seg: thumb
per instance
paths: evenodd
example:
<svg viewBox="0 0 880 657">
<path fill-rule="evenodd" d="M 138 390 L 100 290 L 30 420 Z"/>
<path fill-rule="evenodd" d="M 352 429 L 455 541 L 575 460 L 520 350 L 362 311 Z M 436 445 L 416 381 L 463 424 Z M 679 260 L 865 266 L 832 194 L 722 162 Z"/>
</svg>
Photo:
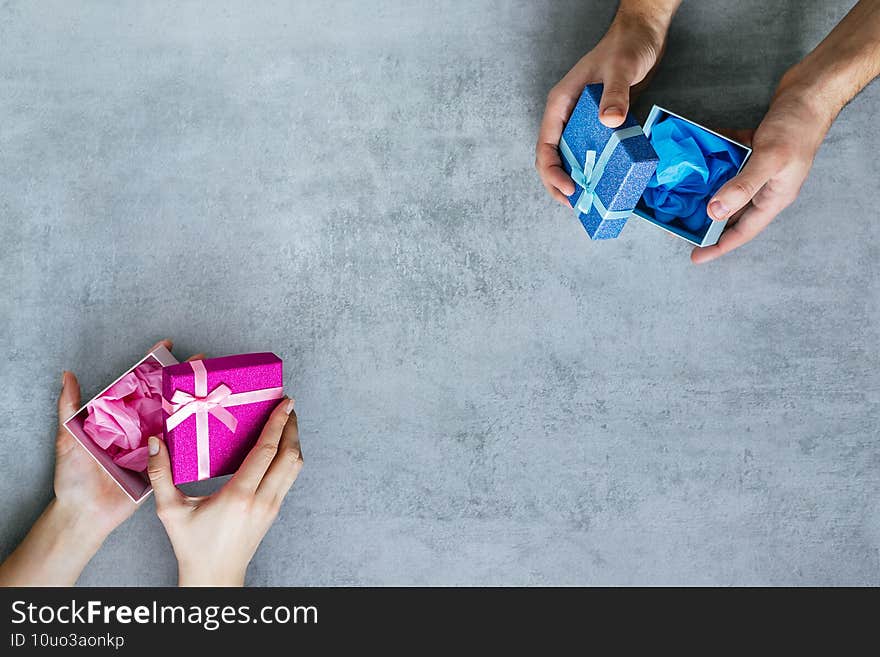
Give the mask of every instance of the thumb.
<svg viewBox="0 0 880 657">
<path fill-rule="evenodd" d="M 77 380 L 72 372 L 62 371 L 62 387 L 58 402 L 58 417 L 59 421 L 56 439 L 56 452 L 57 458 L 62 458 L 76 446 L 76 441 L 63 425 L 65 421 L 69 419 L 80 409 L 80 388 Z"/>
<path fill-rule="evenodd" d="M 626 77 L 618 72 L 613 72 L 606 76 L 603 86 L 603 92 L 599 108 L 599 121 L 607 127 L 616 128 L 623 124 L 629 111 L 630 91 L 630 85 Z"/>
<path fill-rule="evenodd" d="M 182 498 L 182 494 L 173 484 L 168 451 L 163 441 L 156 436 L 152 436 L 148 439 L 149 459 L 147 472 L 152 485 L 156 501 L 157 513 L 161 514 L 168 509 L 173 508 Z"/>
<path fill-rule="evenodd" d="M 747 205 L 753 198 L 779 169 L 779 164 L 774 155 L 755 152 L 746 164 L 740 173 L 723 185 L 708 203 L 707 210 L 710 217 L 715 220 L 725 220 Z"/>
<path fill-rule="evenodd" d="M 59 423 L 63 423 L 75 414 L 80 406 L 80 398 L 81 396 L 79 384 L 75 376 L 72 372 L 62 371 L 62 387 L 58 402 L 58 415 Z"/>
</svg>

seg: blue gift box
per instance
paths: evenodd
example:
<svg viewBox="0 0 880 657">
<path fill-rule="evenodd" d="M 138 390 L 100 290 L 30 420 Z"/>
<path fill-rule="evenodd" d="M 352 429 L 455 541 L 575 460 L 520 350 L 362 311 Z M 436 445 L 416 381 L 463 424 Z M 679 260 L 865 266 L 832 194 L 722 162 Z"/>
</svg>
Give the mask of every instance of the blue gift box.
<svg viewBox="0 0 880 657">
<path fill-rule="evenodd" d="M 659 106 L 652 107 L 643 131 L 631 114 L 616 130 L 605 127 L 597 120 L 603 87 L 600 83 L 585 88 L 564 130 L 559 146 L 564 168 L 576 183 L 575 192 L 568 198 L 589 236 L 594 240 L 618 238 L 629 216 L 633 214 L 695 245 L 706 246 L 716 244 L 727 222 L 712 220 L 706 212 L 706 204 L 717 190 L 740 171 L 750 156 L 751 149 Z"/>
<path fill-rule="evenodd" d="M 697 246 L 709 246 L 718 242 L 727 222 L 711 220 L 706 211 L 707 203 L 718 189 L 740 171 L 752 153 L 751 149 L 670 111 L 655 105 L 650 112 L 644 127 L 645 134 L 661 158 L 655 174 L 637 205 L 633 214 Z"/>
<path fill-rule="evenodd" d="M 565 127 L 559 147 L 564 169 L 576 183 L 575 192 L 568 198 L 590 238 L 597 240 L 617 238 L 655 172 L 659 158 L 639 125 L 632 115 L 627 115 L 625 122 L 614 130 L 599 123 L 599 106 L 603 89 L 603 84 L 592 84 L 585 88 Z"/>
</svg>

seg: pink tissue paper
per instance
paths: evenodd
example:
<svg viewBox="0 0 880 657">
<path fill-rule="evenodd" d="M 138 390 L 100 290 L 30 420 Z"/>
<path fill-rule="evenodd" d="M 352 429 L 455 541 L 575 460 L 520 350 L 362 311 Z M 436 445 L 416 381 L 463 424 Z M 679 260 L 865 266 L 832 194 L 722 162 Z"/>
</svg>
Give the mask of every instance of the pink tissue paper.
<svg viewBox="0 0 880 657">
<path fill-rule="evenodd" d="M 147 437 L 162 434 L 162 411 L 161 396 L 162 366 L 153 359 L 142 363 L 124 376 L 98 397 L 87 404 L 88 415 L 82 427 L 90 438 L 110 455 L 116 464 L 134 471 L 143 471 L 147 468 L 148 454 Z"/>
</svg>

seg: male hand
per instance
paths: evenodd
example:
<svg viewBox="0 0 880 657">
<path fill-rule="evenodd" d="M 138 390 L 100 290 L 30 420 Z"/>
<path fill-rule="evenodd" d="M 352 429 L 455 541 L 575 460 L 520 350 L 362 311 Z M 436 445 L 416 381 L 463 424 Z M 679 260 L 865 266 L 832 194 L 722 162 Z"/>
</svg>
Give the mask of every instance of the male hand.
<svg viewBox="0 0 880 657">
<path fill-rule="evenodd" d="M 810 171 L 815 155 L 830 126 L 832 118 L 826 112 L 812 106 L 808 98 L 798 91 L 783 91 L 778 93 L 757 130 L 730 133 L 731 137 L 753 148 L 753 153 L 741 172 L 718 190 L 708 205 L 709 216 L 716 221 L 731 218 L 717 244 L 706 247 L 696 247 L 692 252 L 692 262 L 699 264 L 708 262 L 747 243 L 765 229 L 775 217 L 795 200 Z"/>
<path fill-rule="evenodd" d="M 549 93 L 537 141 L 535 166 L 548 193 L 566 207 L 571 207 L 566 197 L 574 193 L 575 184 L 563 168 L 558 149 L 558 145 L 565 126 L 586 85 L 601 82 L 604 86 L 599 115 L 600 122 L 609 127 L 616 128 L 624 122 L 629 108 L 631 87 L 645 80 L 661 56 L 673 7 L 669 14 L 659 14 L 655 17 L 633 16 L 619 13 L 606 34 L 593 50 L 582 58 Z"/>
</svg>

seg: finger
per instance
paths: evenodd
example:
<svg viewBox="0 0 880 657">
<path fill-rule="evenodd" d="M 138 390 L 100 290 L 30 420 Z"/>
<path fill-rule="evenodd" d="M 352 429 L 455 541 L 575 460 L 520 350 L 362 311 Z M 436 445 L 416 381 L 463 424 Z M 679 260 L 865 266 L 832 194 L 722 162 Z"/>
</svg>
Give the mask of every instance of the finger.
<svg viewBox="0 0 880 657">
<path fill-rule="evenodd" d="M 188 358 L 187 358 L 185 362 L 190 362 L 200 360 L 204 360 L 206 354 L 202 353 L 198 353 L 193 355 Z"/>
<path fill-rule="evenodd" d="M 731 228 L 735 223 L 739 221 L 739 220 L 748 208 L 752 206 L 749 204 L 737 212 L 732 215 L 728 220 L 727 225 L 726 223 L 726 228 Z"/>
<path fill-rule="evenodd" d="M 536 149 L 536 167 L 545 185 L 556 189 L 564 195 L 574 194 L 574 183 L 561 167 L 562 163 L 557 149 L 566 123 L 577 102 L 577 98 L 571 94 L 554 90 L 549 95 L 539 133 Z M 551 191 L 551 195 L 559 201 L 558 196 Z"/>
<path fill-rule="evenodd" d="M 542 176 L 542 183 L 545 188 L 552 198 L 565 207 L 569 209 L 572 207 L 566 195 L 556 187 L 551 184 Z M 569 182 L 572 182 L 572 187 L 574 182 L 569 179 Z"/>
<path fill-rule="evenodd" d="M 707 211 L 710 217 L 715 220 L 724 220 L 747 205 L 758 193 L 774 174 L 779 171 L 781 164 L 773 154 L 764 155 L 756 152 L 739 174 L 738 174 L 719 189 L 707 206 Z"/>
<path fill-rule="evenodd" d="M 556 189 L 564 196 L 573 194 L 575 190 L 574 182 L 562 167 L 557 144 L 539 143 L 536 149 L 536 167 L 545 186 L 552 192 L 549 188 Z"/>
<path fill-rule="evenodd" d="M 177 506 L 183 499 L 183 495 L 173 484 L 170 462 L 167 448 L 162 440 L 156 436 L 148 438 L 149 459 L 147 472 L 152 486 L 156 501 L 157 512 L 161 516 L 164 512 Z"/>
<path fill-rule="evenodd" d="M 556 188 L 544 183 L 544 187 L 553 199 L 565 207 L 571 209 L 571 204 L 566 196 Z"/>
<path fill-rule="evenodd" d="M 254 494 L 277 453 L 283 429 L 293 408 L 293 400 L 285 397 L 278 404 L 272 412 L 263 429 L 256 443 L 247 456 L 239 469 L 227 485 L 232 489 L 238 490 L 247 494 Z"/>
<path fill-rule="evenodd" d="M 629 79 L 621 71 L 612 70 L 605 77 L 603 84 L 603 92 L 599 107 L 599 119 L 602 124 L 611 128 L 616 128 L 623 124 L 629 111 L 630 97 L 630 86 Z"/>
<path fill-rule="evenodd" d="M 164 347 L 170 351 L 173 346 L 173 341 L 167 338 L 157 342 L 154 346 L 149 349 L 147 353 L 149 353 L 159 348 L 160 347 Z"/>
<path fill-rule="evenodd" d="M 297 478 L 303 466 L 303 457 L 299 440 L 298 421 L 295 411 L 292 411 L 283 429 L 277 453 L 258 488 L 257 495 L 265 497 L 278 506 Z"/>
<path fill-rule="evenodd" d="M 539 131 L 538 144 L 548 144 L 555 149 L 561 137 L 565 126 L 577 102 L 578 96 L 564 91 L 553 90 L 549 95 Z"/>
<path fill-rule="evenodd" d="M 62 456 L 75 447 L 76 442 L 72 435 L 64 428 L 63 423 L 69 419 L 79 410 L 81 402 L 81 394 L 79 384 L 73 372 L 62 371 L 62 387 L 58 401 L 58 414 L 59 424 L 56 439 L 56 456 Z"/>
<path fill-rule="evenodd" d="M 715 259 L 743 245 L 751 240 L 767 227 L 782 208 L 774 205 L 759 208 L 753 205 L 746 208 L 736 223 L 723 232 L 717 244 L 706 247 L 697 247 L 692 251 L 691 258 L 695 264 L 702 264 Z"/>
<path fill-rule="evenodd" d="M 81 402 L 81 396 L 80 387 L 76 378 L 72 372 L 62 371 L 62 387 L 58 402 L 58 412 L 59 422 L 63 423 L 71 417 L 79 410 Z"/>
</svg>

